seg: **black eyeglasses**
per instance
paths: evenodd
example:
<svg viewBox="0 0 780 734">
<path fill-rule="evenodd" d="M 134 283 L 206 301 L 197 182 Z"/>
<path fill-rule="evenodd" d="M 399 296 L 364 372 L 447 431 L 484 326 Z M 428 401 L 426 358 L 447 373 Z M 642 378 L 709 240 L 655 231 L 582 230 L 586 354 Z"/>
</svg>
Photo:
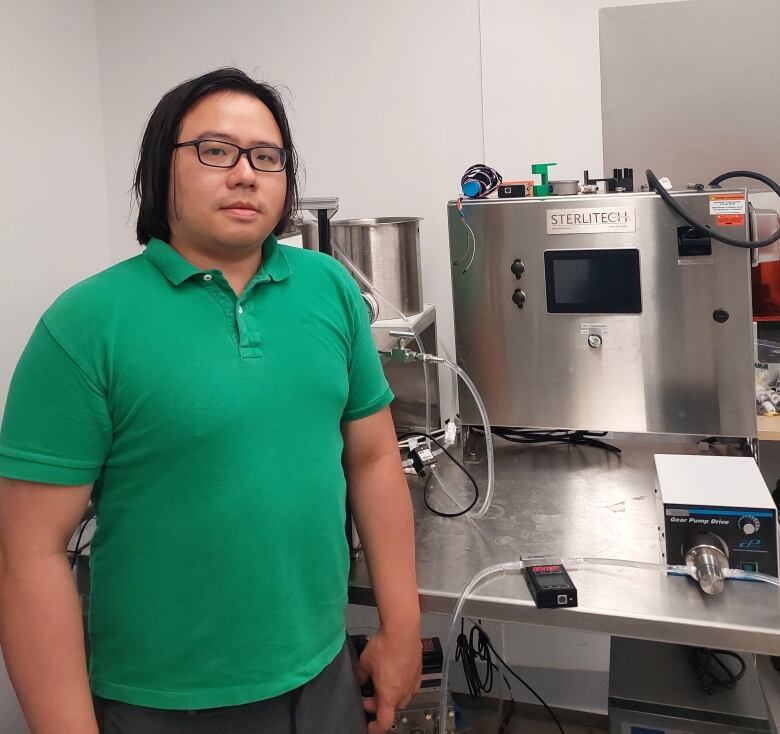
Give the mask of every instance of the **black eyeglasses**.
<svg viewBox="0 0 780 734">
<path fill-rule="evenodd" d="M 237 164 L 241 156 L 245 154 L 252 168 L 257 171 L 266 172 L 282 172 L 285 168 L 289 152 L 286 149 L 267 145 L 245 148 L 226 142 L 215 140 L 196 139 L 191 141 L 177 143 L 172 147 L 177 148 L 190 146 L 195 147 L 200 163 L 209 166 L 223 168 L 231 168 Z"/>
</svg>

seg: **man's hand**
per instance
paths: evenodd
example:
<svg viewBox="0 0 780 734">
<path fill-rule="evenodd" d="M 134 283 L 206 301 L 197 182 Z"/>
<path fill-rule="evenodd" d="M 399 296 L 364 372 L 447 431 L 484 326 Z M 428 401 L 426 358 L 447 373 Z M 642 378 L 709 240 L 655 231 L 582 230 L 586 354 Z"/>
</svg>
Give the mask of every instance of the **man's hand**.
<svg viewBox="0 0 780 734">
<path fill-rule="evenodd" d="M 380 624 L 380 631 L 369 640 L 358 663 L 358 673 L 363 682 L 371 677 L 376 694 L 364 704 L 367 711 L 376 715 L 376 720 L 369 725 L 368 734 L 384 734 L 392 724 L 396 709 L 405 707 L 419 686 L 422 659 L 419 600 L 415 574 L 414 539 L 414 520 L 409 490 L 401 465 L 390 408 L 386 407 L 375 414 L 343 424 L 344 463 L 353 514 L 364 551 L 376 598 Z"/>
<path fill-rule="evenodd" d="M 395 711 L 405 707 L 419 687 L 421 675 L 422 653 L 421 642 L 418 629 L 414 628 L 407 633 L 388 633 L 382 629 L 370 638 L 358 662 L 357 671 L 361 685 L 371 678 L 375 690 L 374 697 L 365 699 L 363 703 L 366 711 L 376 715 L 376 720 L 368 725 L 368 734 L 383 734 L 391 727 L 395 717 Z"/>
</svg>

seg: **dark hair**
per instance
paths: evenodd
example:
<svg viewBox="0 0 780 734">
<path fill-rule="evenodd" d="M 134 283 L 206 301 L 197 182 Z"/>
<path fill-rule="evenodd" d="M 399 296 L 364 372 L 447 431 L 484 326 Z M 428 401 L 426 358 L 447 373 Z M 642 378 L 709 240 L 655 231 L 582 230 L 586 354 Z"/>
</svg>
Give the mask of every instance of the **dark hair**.
<svg viewBox="0 0 780 734">
<path fill-rule="evenodd" d="M 222 91 L 235 91 L 256 97 L 270 110 L 282 134 L 282 146 L 290 152 L 286 166 L 287 184 L 284 211 L 273 233 L 280 234 L 286 230 L 298 204 L 297 168 L 298 162 L 283 104 L 279 92 L 269 85 L 256 81 L 237 68 L 225 67 L 186 81 L 165 93 L 150 116 L 143 136 L 134 177 L 133 192 L 139 209 L 136 229 L 138 242 L 143 245 L 153 238 L 170 241 L 170 231 L 167 208 L 171 160 L 182 120 L 187 112 L 203 97 Z"/>
</svg>

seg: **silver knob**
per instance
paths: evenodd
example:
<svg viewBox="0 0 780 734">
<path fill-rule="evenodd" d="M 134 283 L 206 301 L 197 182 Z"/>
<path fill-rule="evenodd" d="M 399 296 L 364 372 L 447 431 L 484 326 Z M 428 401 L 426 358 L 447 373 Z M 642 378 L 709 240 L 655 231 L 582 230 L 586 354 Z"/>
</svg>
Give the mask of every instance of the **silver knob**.
<svg viewBox="0 0 780 734">
<path fill-rule="evenodd" d="M 601 348 L 603 341 L 602 337 L 596 334 L 592 334 L 588 336 L 588 343 L 591 348 L 597 349 Z"/>
</svg>

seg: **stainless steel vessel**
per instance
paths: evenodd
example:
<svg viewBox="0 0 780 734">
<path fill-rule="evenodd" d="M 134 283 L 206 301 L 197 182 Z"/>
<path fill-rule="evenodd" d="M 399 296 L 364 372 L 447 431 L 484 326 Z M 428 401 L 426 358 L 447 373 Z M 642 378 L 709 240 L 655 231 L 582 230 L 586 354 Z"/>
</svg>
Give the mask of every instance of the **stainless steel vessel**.
<svg viewBox="0 0 780 734">
<path fill-rule="evenodd" d="M 472 244 L 453 201 L 448 209 L 452 272 L 457 360 L 473 379 L 484 400 L 491 422 L 498 426 L 604 430 L 755 437 L 749 251 L 701 239 L 652 192 L 599 195 L 464 201 L 463 213 L 474 234 L 476 251 L 472 265 L 466 270 L 463 255 Z M 747 204 L 745 190 L 708 189 L 673 194 L 694 217 L 726 235 L 747 238 L 747 216 L 729 213 Z M 465 425 L 480 425 L 479 413 L 469 394 L 459 391 L 460 412 Z"/>
<path fill-rule="evenodd" d="M 407 317 L 419 313 L 423 308 L 421 272 L 420 263 L 419 218 L 392 218 L 343 220 L 331 222 L 331 235 L 335 257 L 341 259 L 339 251 L 343 252 L 367 277 L 374 287 Z M 398 313 L 380 299 L 379 320 L 398 319 Z"/>
</svg>

